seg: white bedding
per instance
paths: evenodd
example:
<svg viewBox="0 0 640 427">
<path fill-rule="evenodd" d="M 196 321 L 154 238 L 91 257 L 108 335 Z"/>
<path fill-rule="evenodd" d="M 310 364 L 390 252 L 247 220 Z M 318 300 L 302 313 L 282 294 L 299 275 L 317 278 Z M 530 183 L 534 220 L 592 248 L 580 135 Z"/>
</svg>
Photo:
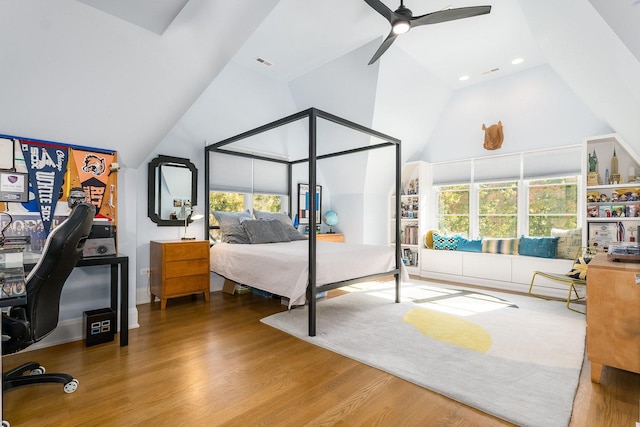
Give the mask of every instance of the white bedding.
<svg viewBox="0 0 640 427">
<path fill-rule="evenodd" d="M 259 244 L 238 244 L 218 243 L 210 249 L 210 270 L 233 281 L 272 293 L 289 298 L 289 305 L 304 304 L 308 277 L 308 240 L 279 243 Z M 383 246 L 349 244 L 317 241 L 316 246 L 316 282 L 317 286 L 389 271 L 395 269 L 395 253 L 394 248 Z M 403 281 L 408 280 L 406 269 L 401 265 L 401 276 Z"/>
</svg>

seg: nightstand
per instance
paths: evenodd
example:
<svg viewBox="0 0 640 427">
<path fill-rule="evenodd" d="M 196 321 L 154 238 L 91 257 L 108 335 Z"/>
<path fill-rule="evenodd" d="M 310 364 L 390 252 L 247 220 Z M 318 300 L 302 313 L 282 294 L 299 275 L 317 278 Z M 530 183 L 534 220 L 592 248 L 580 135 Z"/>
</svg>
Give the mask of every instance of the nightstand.
<svg viewBox="0 0 640 427">
<path fill-rule="evenodd" d="M 333 242 L 344 243 L 344 234 L 342 233 L 320 233 L 316 235 L 316 240 L 319 241 L 324 241 Z"/>
<path fill-rule="evenodd" d="M 155 301 L 156 296 L 160 298 L 162 311 L 166 308 L 167 299 L 169 298 L 199 293 L 203 293 L 205 301 L 209 301 L 210 294 L 209 255 L 209 241 L 150 241 L 150 283 L 151 303 Z"/>
</svg>

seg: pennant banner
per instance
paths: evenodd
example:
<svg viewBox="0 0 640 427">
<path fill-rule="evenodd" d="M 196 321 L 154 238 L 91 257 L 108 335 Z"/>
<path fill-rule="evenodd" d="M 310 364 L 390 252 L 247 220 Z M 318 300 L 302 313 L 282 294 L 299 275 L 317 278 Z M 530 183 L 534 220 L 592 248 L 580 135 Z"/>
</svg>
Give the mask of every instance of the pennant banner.
<svg viewBox="0 0 640 427">
<path fill-rule="evenodd" d="M 96 212 L 99 213 L 102 206 L 108 181 L 110 167 L 113 161 L 114 155 L 72 149 L 74 161 L 78 172 L 78 176 L 87 198 L 90 203 L 96 206 Z"/>
<path fill-rule="evenodd" d="M 68 148 L 45 145 L 43 145 L 33 141 L 21 140 L 21 145 L 24 158 L 29 174 L 32 189 L 40 212 L 45 234 L 48 235 L 50 230 L 56 203 L 57 203 L 64 178 L 68 159 Z"/>
</svg>

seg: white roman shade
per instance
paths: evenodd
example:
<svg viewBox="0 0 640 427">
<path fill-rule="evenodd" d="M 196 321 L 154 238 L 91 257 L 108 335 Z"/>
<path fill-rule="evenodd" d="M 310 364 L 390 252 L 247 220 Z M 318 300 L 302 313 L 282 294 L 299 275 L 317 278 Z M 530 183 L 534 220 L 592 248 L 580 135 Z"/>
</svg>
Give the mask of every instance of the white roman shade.
<svg viewBox="0 0 640 427">
<path fill-rule="evenodd" d="M 463 161 L 440 163 L 434 164 L 432 167 L 433 185 L 445 185 L 467 183 L 471 182 L 471 173 L 472 169 L 470 160 L 463 160 Z"/>
<path fill-rule="evenodd" d="M 476 159 L 474 161 L 474 182 L 500 181 L 513 180 L 519 180 L 520 178 L 521 159 L 520 155 L 509 155 L 507 156 L 500 156 Z"/>
<path fill-rule="evenodd" d="M 218 191 L 248 193 L 287 194 L 287 164 L 252 159 L 245 157 L 216 153 L 210 153 L 210 173 L 209 186 L 210 190 Z"/>
<path fill-rule="evenodd" d="M 581 147 L 569 147 L 567 148 L 536 152 L 524 153 L 523 158 L 523 175 L 524 179 L 533 179 L 542 177 L 563 176 L 577 175 L 581 174 Z"/>
</svg>

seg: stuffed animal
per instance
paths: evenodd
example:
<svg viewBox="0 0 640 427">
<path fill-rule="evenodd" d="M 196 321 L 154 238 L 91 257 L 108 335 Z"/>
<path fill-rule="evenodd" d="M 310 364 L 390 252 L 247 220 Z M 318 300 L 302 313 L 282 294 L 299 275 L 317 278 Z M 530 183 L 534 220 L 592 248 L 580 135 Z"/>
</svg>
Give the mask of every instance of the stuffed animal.
<svg viewBox="0 0 640 427">
<path fill-rule="evenodd" d="M 496 124 L 492 125 L 487 128 L 484 123 L 482 126 L 482 130 L 485 131 L 484 144 L 484 148 L 488 150 L 495 150 L 501 148 L 502 143 L 504 138 L 503 131 L 503 127 L 501 121 Z"/>
</svg>

